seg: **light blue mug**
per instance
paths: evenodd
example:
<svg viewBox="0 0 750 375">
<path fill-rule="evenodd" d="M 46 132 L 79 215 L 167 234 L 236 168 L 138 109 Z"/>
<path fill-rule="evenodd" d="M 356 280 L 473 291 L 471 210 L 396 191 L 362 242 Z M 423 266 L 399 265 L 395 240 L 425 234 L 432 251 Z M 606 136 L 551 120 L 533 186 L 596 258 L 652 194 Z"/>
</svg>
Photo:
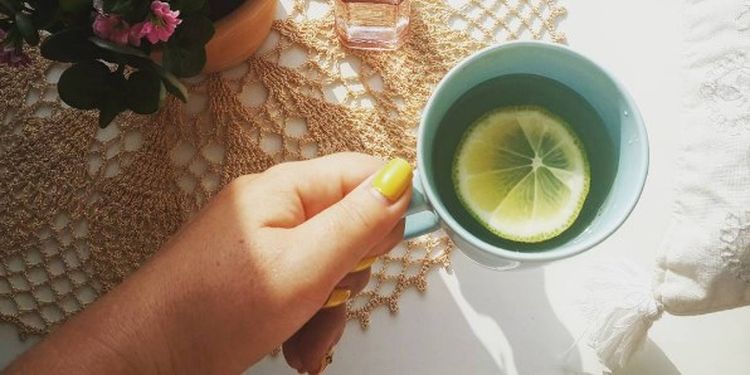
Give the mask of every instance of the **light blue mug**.
<svg viewBox="0 0 750 375">
<path fill-rule="evenodd" d="M 510 42 L 485 49 L 471 56 L 454 67 L 440 82 L 426 106 L 418 132 L 417 167 L 413 182 L 414 193 L 406 219 L 405 238 L 411 238 L 443 228 L 463 253 L 484 266 L 497 269 L 510 269 L 530 266 L 575 255 L 591 248 L 611 235 L 627 218 L 639 199 L 648 171 L 648 141 L 643 121 L 637 107 L 628 93 L 610 74 L 589 59 L 566 47 L 542 42 Z M 468 127 L 483 114 L 494 108 L 512 105 L 536 105 L 544 107 L 566 120 L 580 137 L 587 152 L 591 170 L 591 187 L 581 213 L 573 226 L 556 238 L 536 244 L 518 243 L 500 238 L 487 230 L 470 215 L 457 198 L 452 182 L 453 161 L 459 141 Z"/>
</svg>

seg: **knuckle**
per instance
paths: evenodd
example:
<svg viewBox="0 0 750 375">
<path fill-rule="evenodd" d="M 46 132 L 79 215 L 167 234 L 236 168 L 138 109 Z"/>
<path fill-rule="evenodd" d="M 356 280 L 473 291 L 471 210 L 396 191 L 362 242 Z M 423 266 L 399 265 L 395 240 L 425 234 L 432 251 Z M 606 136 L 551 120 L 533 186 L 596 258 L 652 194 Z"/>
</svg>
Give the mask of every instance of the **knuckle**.
<svg viewBox="0 0 750 375">
<path fill-rule="evenodd" d="M 234 201 L 238 199 L 246 189 L 247 185 L 246 181 L 242 177 L 238 177 L 229 182 L 222 190 L 217 198 L 223 201 Z"/>
<path fill-rule="evenodd" d="M 359 165 L 382 164 L 383 162 L 381 159 L 374 156 L 358 152 L 348 151 L 344 151 L 346 152 L 341 152 L 330 155 L 330 157 L 334 159 L 338 159 L 344 161 L 349 161 L 355 164 Z"/>
<path fill-rule="evenodd" d="M 371 155 L 359 153 L 353 153 L 352 157 L 356 159 L 359 164 L 370 165 L 381 165 L 385 163 L 386 162 L 382 159 Z"/>
<path fill-rule="evenodd" d="M 355 159 L 367 159 L 372 158 L 372 157 L 366 154 L 358 152 L 350 151 L 343 151 L 345 152 L 340 152 L 333 155 L 336 157 Z"/>
<path fill-rule="evenodd" d="M 288 173 L 290 169 L 291 169 L 299 162 L 292 161 L 288 161 L 274 165 L 267 169 L 264 173 L 264 175 L 279 175 Z"/>
<path fill-rule="evenodd" d="M 230 181 L 226 186 L 224 190 L 234 193 L 240 192 L 246 189 L 250 184 L 258 175 L 256 174 L 251 174 L 247 175 L 243 175 L 235 178 Z"/>
<path fill-rule="evenodd" d="M 262 173 L 260 177 L 265 183 L 269 183 L 275 186 L 289 186 L 295 175 L 299 173 L 300 163 L 299 161 L 289 161 L 272 166 Z"/>
</svg>

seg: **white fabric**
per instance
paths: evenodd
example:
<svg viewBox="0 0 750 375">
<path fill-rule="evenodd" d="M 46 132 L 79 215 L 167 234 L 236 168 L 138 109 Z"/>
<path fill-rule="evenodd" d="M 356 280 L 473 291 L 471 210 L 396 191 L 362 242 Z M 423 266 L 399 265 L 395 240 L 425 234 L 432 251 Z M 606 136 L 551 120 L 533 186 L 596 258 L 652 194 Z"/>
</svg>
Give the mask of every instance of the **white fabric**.
<svg viewBox="0 0 750 375">
<path fill-rule="evenodd" d="M 589 292 L 584 311 L 591 323 L 588 335 L 589 343 L 596 351 L 604 365 L 613 370 L 622 367 L 646 339 L 648 330 L 664 311 L 674 315 L 695 315 L 750 305 L 750 1 L 734 0 L 685 0 L 684 27 L 684 105 L 680 131 L 674 134 L 681 144 L 675 167 L 680 173 L 674 189 L 674 203 L 671 222 L 658 255 L 653 284 L 625 261 L 616 268 L 603 266 L 596 274 L 609 273 L 603 277 L 596 276 L 588 283 L 595 289 Z"/>
<path fill-rule="evenodd" d="M 685 16 L 685 93 L 684 132 L 676 167 L 681 173 L 676 185 L 673 218 L 657 260 L 658 266 L 655 283 L 655 295 L 669 313 L 677 315 L 706 313 L 750 304 L 750 4 L 741 0 L 687 0 Z"/>
<path fill-rule="evenodd" d="M 584 314 L 591 323 L 591 330 L 587 332 L 590 346 L 594 348 L 605 366 L 610 369 L 622 368 L 632 354 L 642 346 L 647 336 L 648 328 L 662 315 L 663 305 L 655 299 L 651 287 L 651 274 L 631 261 L 621 259 L 605 263 L 598 266 L 587 284 L 586 298 L 582 301 Z"/>
</svg>

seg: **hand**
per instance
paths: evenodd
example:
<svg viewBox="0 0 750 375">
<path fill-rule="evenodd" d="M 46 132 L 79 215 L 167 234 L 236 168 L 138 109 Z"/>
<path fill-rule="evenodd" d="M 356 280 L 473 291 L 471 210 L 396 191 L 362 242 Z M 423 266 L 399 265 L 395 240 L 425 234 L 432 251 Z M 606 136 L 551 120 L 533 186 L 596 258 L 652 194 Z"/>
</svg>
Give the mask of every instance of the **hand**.
<svg viewBox="0 0 750 375">
<path fill-rule="evenodd" d="M 344 302 L 341 298 L 328 299 L 335 287 L 356 291 L 366 284 L 368 272 L 364 270 L 346 277 L 362 259 L 386 252 L 400 240 L 403 232 L 403 217 L 410 198 L 411 169 L 403 162 L 393 162 L 373 178 L 367 179 L 383 166 L 380 160 L 360 154 L 338 154 L 314 160 L 281 164 L 263 173 L 239 178 L 228 185 L 180 232 L 148 262 L 119 286 L 61 327 L 16 362 L 9 371 L 23 373 L 67 372 L 84 373 L 153 372 L 188 373 L 239 373 L 284 342 L 285 355 L 291 365 L 299 370 L 315 372 L 321 369 L 321 360 L 343 332 L 343 306 L 318 312 L 324 305 Z"/>
</svg>

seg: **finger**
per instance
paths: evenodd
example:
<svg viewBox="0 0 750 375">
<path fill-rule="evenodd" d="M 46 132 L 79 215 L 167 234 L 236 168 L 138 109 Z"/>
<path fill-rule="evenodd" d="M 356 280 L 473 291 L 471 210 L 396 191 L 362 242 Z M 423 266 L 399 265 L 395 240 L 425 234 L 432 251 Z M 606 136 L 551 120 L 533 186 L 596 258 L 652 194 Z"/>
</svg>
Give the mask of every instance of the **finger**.
<svg viewBox="0 0 750 375">
<path fill-rule="evenodd" d="M 303 248 L 295 253 L 304 258 L 306 266 L 313 265 L 312 272 L 318 272 L 320 277 L 328 277 L 332 287 L 344 275 L 353 269 L 366 253 L 376 245 L 392 231 L 406 211 L 411 194 L 411 168 L 404 160 L 396 159 L 388 163 L 372 178 L 367 180 L 335 204 L 327 208 L 291 231 L 290 237 Z"/>
<path fill-rule="evenodd" d="M 380 159 L 368 155 L 356 153 L 337 153 L 310 160 L 283 163 L 273 167 L 263 173 L 255 183 L 261 194 L 268 197 L 267 202 L 260 202 L 264 209 L 257 214 L 262 226 L 286 228 L 295 226 L 317 214 L 340 200 L 380 168 L 385 163 Z M 279 215 L 279 211 L 284 211 L 282 198 L 288 200 L 287 196 L 293 196 L 299 200 L 303 213 L 300 218 L 295 215 L 293 219 L 288 215 Z"/>
<path fill-rule="evenodd" d="M 351 272 L 344 277 L 338 284 L 324 306 L 324 308 L 328 308 L 335 307 L 346 302 L 346 300 L 351 299 L 364 289 L 369 281 L 371 270 L 371 266 L 377 258 L 379 256 L 386 253 L 399 244 L 402 240 L 404 227 L 403 218 L 392 231 L 369 253 L 368 257 L 362 259 Z"/>
<path fill-rule="evenodd" d="M 295 352 L 290 352 L 290 354 L 298 357 L 291 359 L 291 363 L 302 363 L 298 370 L 316 373 L 321 369 L 323 360 L 340 338 L 345 327 L 346 315 L 346 309 L 343 305 L 336 308 L 323 310 L 319 312 L 284 344 L 284 348 L 295 348 Z"/>
<path fill-rule="evenodd" d="M 295 174 L 298 181 L 295 185 L 299 196 L 309 219 L 339 201 L 358 186 L 366 179 L 375 173 L 385 164 L 384 160 L 373 156 L 357 153 L 337 153 L 322 158 L 311 160 L 309 165 L 299 166 L 303 169 Z"/>
<path fill-rule="evenodd" d="M 399 244 L 402 240 L 404 227 L 403 218 L 392 231 L 369 253 L 368 257 L 364 258 L 357 264 L 356 268 L 348 274 L 339 282 L 334 290 L 334 293 L 346 293 L 346 299 L 337 299 L 334 304 L 330 297 L 324 308 L 334 307 L 346 302 L 347 299 L 351 299 L 364 289 L 369 281 L 371 272 L 371 266 L 377 258 L 379 256 L 389 251 Z"/>
<path fill-rule="evenodd" d="M 381 242 L 368 252 L 368 254 L 357 263 L 355 267 L 350 273 L 354 273 L 362 271 L 366 269 L 370 269 L 377 259 L 380 256 L 388 252 L 397 246 L 403 239 L 403 235 L 405 223 L 405 219 L 401 219 L 397 224 Z"/>
<path fill-rule="evenodd" d="M 404 219 L 401 219 L 391 231 L 374 247 L 367 253 L 367 258 L 378 257 L 387 253 L 397 246 L 397 245 L 403 241 L 403 236 L 405 225 Z"/>
<path fill-rule="evenodd" d="M 298 346 L 299 340 L 295 339 L 295 336 L 293 336 L 282 344 L 282 349 L 283 355 L 286 361 L 290 367 L 296 370 L 301 373 L 303 370 L 303 366 Z"/>
</svg>

